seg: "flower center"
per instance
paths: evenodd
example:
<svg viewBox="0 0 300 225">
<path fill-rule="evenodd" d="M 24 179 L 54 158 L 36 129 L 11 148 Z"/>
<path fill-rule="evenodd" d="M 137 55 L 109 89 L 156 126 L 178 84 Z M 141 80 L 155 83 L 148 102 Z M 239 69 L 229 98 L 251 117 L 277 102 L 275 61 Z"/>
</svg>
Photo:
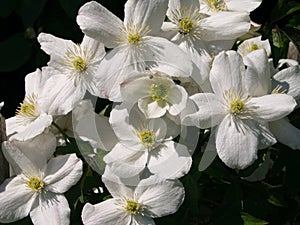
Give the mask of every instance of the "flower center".
<svg viewBox="0 0 300 225">
<path fill-rule="evenodd" d="M 238 99 L 230 103 L 230 111 L 231 113 L 236 115 L 237 114 L 241 113 L 245 108 L 246 107 L 244 102 L 242 100 Z"/>
<path fill-rule="evenodd" d="M 249 51 L 254 51 L 259 49 L 259 46 L 257 44 L 253 43 L 251 46 L 251 50 Z"/>
<path fill-rule="evenodd" d="M 132 45 L 138 45 L 141 41 L 141 37 L 138 32 L 134 33 L 129 33 L 128 36 L 128 43 Z"/>
<path fill-rule="evenodd" d="M 126 200 L 127 205 L 125 206 L 125 210 L 129 213 L 135 215 L 139 212 L 140 208 L 140 204 L 134 201 L 130 200 Z"/>
<path fill-rule="evenodd" d="M 151 96 L 154 101 L 159 101 L 166 98 L 168 93 L 168 91 L 166 86 L 162 84 L 152 84 L 151 87 Z"/>
<path fill-rule="evenodd" d="M 139 135 L 141 142 L 144 146 L 149 147 L 153 146 L 155 144 L 155 140 L 156 136 L 155 133 L 154 133 L 150 131 L 147 131 L 139 133 Z"/>
<path fill-rule="evenodd" d="M 224 0 L 204 0 L 209 7 L 211 9 L 216 12 L 222 11 L 226 9 L 226 2 L 225 4 Z"/>
<path fill-rule="evenodd" d="M 83 57 L 77 56 L 78 57 L 73 60 L 72 61 L 73 66 L 76 70 L 81 72 L 86 70 L 87 68 L 86 62 L 81 58 Z"/>
<path fill-rule="evenodd" d="M 31 94 L 33 95 L 28 96 L 24 99 L 23 103 L 21 103 L 16 112 L 16 116 L 21 118 L 25 118 L 30 120 L 31 121 L 36 119 L 40 114 L 40 112 L 37 106 L 37 99 L 36 101 L 37 96 L 35 94 Z"/>
<path fill-rule="evenodd" d="M 194 25 L 192 21 L 189 17 L 185 17 L 185 18 L 179 20 L 179 25 L 180 31 L 178 31 L 182 34 L 184 34 L 184 35 L 189 33 L 194 27 Z"/>
<path fill-rule="evenodd" d="M 36 177 L 31 177 L 27 182 L 27 186 L 33 190 L 34 191 L 39 192 L 44 188 L 44 184 L 43 180 L 40 179 Z"/>
</svg>

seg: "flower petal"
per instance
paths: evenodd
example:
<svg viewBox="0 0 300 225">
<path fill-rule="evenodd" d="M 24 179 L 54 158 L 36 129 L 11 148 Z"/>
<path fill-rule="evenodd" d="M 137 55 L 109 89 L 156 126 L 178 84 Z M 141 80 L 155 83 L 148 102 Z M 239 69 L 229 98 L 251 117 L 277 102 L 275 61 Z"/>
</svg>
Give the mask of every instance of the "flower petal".
<svg viewBox="0 0 300 225">
<path fill-rule="evenodd" d="M 176 212 L 182 203 L 184 199 L 185 192 L 182 183 L 178 180 L 161 180 L 154 178 L 155 176 L 150 177 L 150 178 L 142 180 L 137 187 L 135 191 L 136 195 L 139 196 L 139 201 L 142 202 L 145 209 L 144 212 L 145 216 L 153 217 L 153 218 L 165 216 Z"/>
<path fill-rule="evenodd" d="M 282 119 L 270 122 L 269 125 L 271 131 L 278 141 L 288 146 L 293 149 L 300 149 L 300 130 L 298 129 L 290 123 L 289 122 L 287 118 L 283 119 Z"/>
<path fill-rule="evenodd" d="M 141 110 L 145 115 L 148 118 L 157 118 L 162 117 L 166 113 L 169 108 L 169 104 L 164 101 L 152 101 L 154 100 L 150 97 L 143 97 L 145 98 L 140 98 L 138 101 L 138 105 Z"/>
<path fill-rule="evenodd" d="M 122 21 L 108 10 L 98 3 L 94 1 L 91 1 L 82 6 L 79 10 L 77 18 L 77 22 L 83 32 L 87 35 L 103 43 L 106 47 L 110 48 L 114 48 L 117 44 L 116 43 L 117 36 L 120 34 L 120 30 L 123 25 Z"/>
<path fill-rule="evenodd" d="M 245 34 L 249 31 L 250 27 L 250 20 L 249 13 L 245 12 L 221 12 L 214 14 L 201 20 L 201 24 L 200 25 L 202 29 L 201 35 L 201 39 L 207 41 L 226 40 L 230 40 L 235 39 Z"/>
<path fill-rule="evenodd" d="M 7 185 L 7 179 L 0 187 L 0 223 L 8 223 L 16 221 L 26 217 L 31 210 L 35 200 L 37 196 L 36 193 L 27 187 L 22 177 L 18 176 L 9 181 Z"/>
<path fill-rule="evenodd" d="M 255 132 L 255 127 L 251 125 L 246 127 L 244 123 L 235 119 L 228 115 L 223 120 L 219 126 L 216 135 L 216 146 L 218 154 L 220 158 L 225 164 L 231 168 L 243 169 L 250 165 L 255 161 L 257 157 L 258 141 L 257 132 Z"/>
<path fill-rule="evenodd" d="M 41 193 L 40 201 L 40 204 L 30 212 L 30 216 L 33 223 L 34 224 L 38 224 L 51 225 L 56 224 L 65 225 L 69 225 L 70 223 L 70 210 L 68 202 L 64 195 L 51 193 L 52 192 L 48 192 L 46 193 Z"/>
<path fill-rule="evenodd" d="M 272 95 L 267 95 L 260 97 L 252 98 L 247 104 L 252 108 L 253 112 L 250 113 L 256 118 L 256 119 L 264 121 L 274 121 L 282 118 L 286 116 L 293 111 L 296 105 L 296 103 L 293 97 L 285 94 L 270 94 Z"/>
<path fill-rule="evenodd" d="M 283 93 L 293 96 L 298 102 L 300 98 L 300 88 L 299 90 L 300 82 L 300 66 L 298 65 L 296 66 L 289 67 L 280 71 L 273 76 L 275 77 L 273 77 L 276 82 L 276 84 L 275 86 L 279 84 L 280 85 L 282 86 L 281 91 L 286 91 Z"/>
<path fill-rule="evenodd" d="M 168 0 L 155 0 L 151 1 L 137 0 L 128 0 L 125 5 L 125 13 L 124 24 L 132 24 L 130 23 L 142 25 L 140 26 L 145 27 L 147 27 L 146 26 L 150 28 L 150 34 L 157 34 L 162 25 L 163 21 L 164 21 L 168 5 Z"/>
<path fill-rule="evenodd" d="M 226 113 L 220 101 L 218 101 L 216 95 L 211 93 L 200 93 L 192 96 L 191 99 L 195 102 L 199 109 L 197 112 L 186 116 L 184 120 L 188 120 L 194 124 L 196 126 L 203 129 L 213 127 L 219 124 L 224 117 Z"/>
<path fill-rule="evenodd" d="M 41 49 L 45 52 L 51 57 L 50 60 L 53 60 L 59 63 L 63 63 L 63 62 L 65 59 L 65 55 L 69 48 L 72 48 L 74 44 L 72 41 L 56 37 L 50 34 L 44 33 L 40 33 L 37 39 L 41 46 Z"/>
<path fill-rule="evenodd" d="M 84 224 L 87 225 L 100 225 L 98 224 L 113 225 L 119 224 L 130 225 L 131 223 L 131 217 L 118 203 L 115 199 L 109 199 L 107 200 L 102 202 L 95 205 L 92 205 L 88 203 L 83 207 L 82 214 L 82 219 Z"/>
<path fill-rule="evenodd" d="M 172 115 L 177 115 L 182 112 L 182 110 L 186 107 L 188 96 L 188 95 L 184 88 L 178 85 L 174 85 L 176 86 L 171 87 L 169 91 L 169 93 L 166 99 L 170 104 L 169 113 Z"/>
<path fill-rule="evenodd" d="M 82 161 L 74 154 L 66 154 L 68 155 L 64 155 L 56 157 L 50 160 L 45 171 L 45 175 L 44 182 L 45 182 L 47 186 L 47 190 L 51 191 L 55 193 L 62 193 L 66 192 L 69 188 L 77 183 L 81 177 L 82 173 Z"/>
<path fill-rule="evenodd" d="M 132 177 L 138 174 L 145 169 L 148 157 L 148 156 L 147 152 L 143 151 L 136 151 L 128 149 L 128 148 L 121 144 L 117 144 L 112 150 L 111 152 L 107 154 L 104 158 L 104 160 L 110 168 L 111 171 L 115 174 L 121 178 L 125 178 Z"/>
<path fill-rule="evenodd" d="M 267 94 L 271 92 L 271 84 L 270 79 L 271 77 L 268 59 L 265 49 L 261 49 L 259 50 L 254 51 L 243 58 L 244 62 L 244 63 L 247 67 L 246 73 L 245 76 L 245 81 L 244 81 L 246 86 L 245 88 L 248 94 L 253 97 L 258 96 L 262 96 Z"/>
<path fill-rule="evenodd" d="M 170 179 L 174 179 L 179 178 L 187 174 L 190 168 L 192 163 L 192 159 L 190 154 L 186 146 L 180 144 L 176 144 L 172 141 L 169 141 L 155 149 L 150 151 L 150 157 L 147 166 L 149 168 L 150 172 L 163 178 Z"/>
<path fill-rule="evenodd" d="M 242 58 L 239 54 L 234 51 L 229 51 L 225 52 L 222 52 L 216 56 L 213 62 L 212 67 L 210 74 L 210 79 L 212 88 L 215 94 L 221 98 L 223 98 L 224 91 L 228 91 L 229 89 L 233 89 L 237 91 L 243 91 L 243 86 L 242 79 L 245 73 L 245 69 Z"/>
<path fill-rule="evenodd" d="M 225 0 L 228 10 L 233 11 L 243 11 L 250 12 L 257 8 L 260 4 L 261 4 L 262 0 Z"/>
</svg>

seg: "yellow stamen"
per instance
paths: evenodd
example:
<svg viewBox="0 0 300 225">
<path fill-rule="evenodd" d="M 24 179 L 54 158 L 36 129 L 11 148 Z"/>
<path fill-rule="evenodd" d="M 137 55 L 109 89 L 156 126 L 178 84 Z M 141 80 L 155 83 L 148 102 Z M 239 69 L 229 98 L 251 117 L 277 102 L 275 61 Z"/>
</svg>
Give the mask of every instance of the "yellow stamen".
<svg viewBox="0 0 300 225">
<path fill-rule="evenodd" d="M 127 204 L 125 207 L 125 210 L 129 213 L 135 215 L 139 212 L 140 208 L 140 204 L 134 201 L 130 200 L 126 200 Z"/>
<path fill-rule="evenodd" d="M 128 43 L 132 45 L 137 45 L 141 42 L 141 38 L 139 34 L 140 33 L 135 32 L 137 33 L 129 33 L 128 36 Z"/>
<path fill-rule="evenodd" d="M 168 93 L 167 87 L 165 85 L 161 84 L 152 84 L 151 87 L 151 91 L 150 91 L 152 99 L 155 101 L 159 101 L 165 99 L 167 97 Z"/>
<path fill-rule="evenodd" d="M 44 184 L 43 180 L 40 179 L 36 177 L 31 177 L 27 182 L 27 186 L 32 189 L 32 190 L 38 192 L 42 192 L 40 191 L 44 188 Z"/>
<path fill-rule="evenodd" d="M 87 68 L 86 62 L 81 58 L 83 57 L 77 56 L 77 58 L 73 60 L 72 59 L 72 64 L 73 66 L 76 70 L 81 72 L 86 70 Z"/>
<path fill-rule="evenodd" d="M 181 35 L 182 34 L 188 34 L 194 27 L 194 25 L 192 21 L 189 17 L 185 17 L 185 18 L 179 20 L 179 26 Z"/>
<path fill-rule="evenodd" d="M 245 108 L 246 107 L 244 102 L 239 99 L 238 99 L 234 100 L 234 101 L 230 103 L 230 112 L 236 115 L 237 114 L 242 113 L 242 112 Z"/>
<path fill-rule="evenodd" d="M 153 146 L 155 144 L 155 140 L 156 136 L 155 133 L 154 133 L 150 131 L 146 131 L 139 133 L 139 136 L 141 140 L 141 142 L 144 146 L 149 147 Z"/>
</svg>

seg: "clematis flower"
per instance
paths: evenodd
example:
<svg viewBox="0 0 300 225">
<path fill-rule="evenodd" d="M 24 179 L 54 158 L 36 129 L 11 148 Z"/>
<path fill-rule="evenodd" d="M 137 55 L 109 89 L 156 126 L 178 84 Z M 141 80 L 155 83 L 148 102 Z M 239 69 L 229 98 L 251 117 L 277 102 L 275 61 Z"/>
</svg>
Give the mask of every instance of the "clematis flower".
<svg viewBox="0 0 300 225">
<path fill-rule="evenodd" d="M 47 162 L 47 154 L 38 154 L 39 158 L 35 156 L 35 152 L 38 152 L 36 145 L 31 151 L 32 155 L 23 153 L 22 148 L 26 147 L 26 143 L 22 145 L 21 141 L 16 146 L 14 142 L 3 142 L 3 152 L 6 158 L 12 167 L 17 176 L 13 178 L 6 179 L 0 187 L 0 223 L 8 223 L 16 221 L 30 215 L 32 222 L 36 225 L 41 224 L 45 225 L 50 224 L 69 224 L 70 211 L 68 202 L 63 193 L 67 191 L 70 187 L 76 184 L 80 178 L 82 173 L 82 161 L 73 154 L 60 156 L 51 159 Z M 48 152 L 53 153 L 56 148 L 48 149 Z"/>
<path fill-rule="evenodd" d="M 165 178 L 179 178 L 189 171 L 192 161 L 191 156 L 186 147 L 183 145 L 176 143 L 171 139 L 179 134 L 173 131 L 177 129 L 175 125 L 161 118 L 146 119 L 143 113 L 139 111 L 136 105 L 128 112 L 124 105 L 121 105 L 116 107 L 111 111 L 110 120 L 111 125 L 119 141 L 109 153 L 103 158 L 107 165 L 115 174 L 123 178 L 135 176 L 143 171 L 147 168 L 152 173 Z"/>
<path fill-rule="evenodd" d="M 263 49 L 265 49 L 268 57 L 271 55 L 271 48 L 270 44 L 268 40 L 261 40 L 261 36 L 259 36 L 257 37 L 251 38 L 244 41 L 238 46 L 237 52 L 239 53 L 243 56 L 245 56 L 252 52 L 256 50 Z"/>
<path fill-rule="evenodd" d="M 175 84 L 173 80 L 165 74 L 152 72 L 146 73 L 138 73 L 139 76 L 126 81 L 121 84 L 121 91 L 122 97 L 125 102 L 134 103 L 138 102 L 139 109 L 144 113 L 147 118 L 157 118 L 165 115 L 168 111 L 171 115 L 175 116 L 179 114 L 185 108 L 187 103 L 188 95 L 184 88 L 180 86 Z"/>
<path fill-rule="evenodd" d="M 104 175 L 102 179 L 105 185 L 111 194 L 113 198 L 107 200 L 103 202 L 93 205 L 88 203 L 83 207 L 82 216 L 83 224 L 88 225 L 96 225 L 100 224 L 111 225 L 119 224 L 136 225 L 141 225 L 145 224 L 150 225 L 155 225 L 153 218 L 165 216 L 176 212 L 184 200 L 184 189 L 182 184 L 177 180 L 162 180 L 155 176 L 152 176 L 146 179 L 141 180 L 136 186 L 125 185 L 115 177 L 113 180 L 111 176 Z"/>
<path fill-rule="evenodd" d="M 7 134 L 10 138 L 18 140 L 27 140 L 36 136 L 40 134 L 47 128 L 51 125 L 53 119 L 51 114 L 49 114 L 47 104 L 47 97 L 43 93 L 43 89 L 45 85 L 46 81 L 48 77 L 46 73 L 42 73 L 38 68 L 35 72 L 28 74 L 25 78 L 25 97 L 24 101 L 20 105 L 17 111 L 15 116 L 10 118 L 6 119 L 6 128 Z"/>
<path fill-rule="evenodd" d="M 212 60 L 220 51 L 231 49 L 236 39 L 240 36 L 248 32 L 250 28 L 250 20 L 249 13 L 245 12 L 226 12 L 221 11 L 213 15 L 209 15 L 202 12 L 199 0 L 193 0 L 189 1 L 181 0 L 170 0 L 167 15 L 170 21 L 171 22 L 164 22 L 162 27 L 163 35 L 167 36 L 170 40 L 176 44 L 188 54 L 190 58 L 199 70 L 197 74 L 192 74 L 194 80 L 200 85 L 205 86 L 204 83 L 208 80 L 208 76 Z M 200 87 L 205 90 L 205 88 Z"/>
<path fill-rule="evenodd" d="M 125 5 L 125 15 L 124 22 L 98 3 L 93 1 L 86 4 L 80 8 L 77 18 L 77 22 L 84 33 L 89 36 L 104 43 L 107 48 L 113 48 L 104 58 L 97 73 L 99 82 L 97 87 L 99 91 L 99 96 L 103 98 L 108 98 L 113 101 L 122 101 L 119 85 L 125 80 L 130 78 L 131 71 L 144 71 L 150 68 L 154 68 L 159 71 L 175 76 L 189 76 L 192 72 L 192 62 L 187 58 L 185 53 L 177 46 L 164 38 L 156 37 L 164 20 L 168 2 L 167 0 L 154 0 L 150 1 L 138 0 L 128 0 Z"/>
<path fill-rule="evenodd" d="M 268 123 L 282 118 L 292 112 L 296 105 L 295 100 L 290 96 L 282 94 L 273 94 L 259 95 L 256 93 L 262 93 L 264 85 L 258 87 L 253 85 L 257 77 L 253 69 L 246 70 L 241 56 L 237 53 L 233 51 L 221 52 L 214 60 L 210 74 L 210 81 L 214 93 L 202 93 L 193 95 L 191 98 L 197 104 L 199 111 L 186 117 L 191 122 L 198 127 L 205 129 L 210 127 L 215 128 L 215 144 L 217 152 L 221 160 L 228 166 L 232 168 L 242 169 L 252 164 L 257 157 L 257 150 L 274 144 L 276 140 L 268 128 Z M 265 74 L 260 73 L 261 79 L 266 80 Z M 267 58 L 265 55 L 265 60 L 267 63 Z"/>
<path fill-rule="evenodd" d="M 48 97 L 50 102 L 52 101 L 50 110 L 52 114 L 65 115 L 73 109 L 74 104 L 83 98 L 87 90 L 93 95 L 97 96 L 98 94 L 97 84 L 95 79 L 98 67 L 102 59 L 106 53 L 103 44 L 91 38 L 84 36 L 81 44 L 76 44 L 69 40 L 62 39 L 46 33 L 39 33 L 38 40 L 41 45 L 41 49 L 51 56 L 48 65 L 49 67 L 44 70 L 48 70 L 49 78 L 47 82 L 48 84 L 45 88 L 45 92 L 53 93 Z M 55 90 L 55 98 L 50 98 L 54 95 L 52 90 Z"/>
</svg>

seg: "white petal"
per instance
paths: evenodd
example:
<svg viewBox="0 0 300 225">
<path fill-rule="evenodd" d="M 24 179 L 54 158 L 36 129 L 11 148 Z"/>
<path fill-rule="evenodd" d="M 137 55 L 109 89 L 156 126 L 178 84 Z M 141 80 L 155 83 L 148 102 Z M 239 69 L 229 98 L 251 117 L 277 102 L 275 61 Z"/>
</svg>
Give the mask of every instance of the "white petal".
<svg viewBox="0 0 300 225">
<path fill-rule="evenodd" d="M 82 161 L 74 154 L 67 154 L 69 155 L 64 155 L 56 157 L 50 160 L 45 171 L 45 176 L 44 181 L 47 185 L 47 189 L 55 193 L 62 193 L 66 192 L 69 188 L 77 183 L 81 177 L 82 173 Z"/>
<path fill-rule="evenodd" d="M 41 97 L 41 101 L 43 101 L 43 108 L 47 108 L 46 112 L 51 115 L 65 115 L 71 111 L 76 103 L 81 100 L 84 96 L 86 89 L 81 84 L 75 85 L 75 80 L 57 70 L 54 70 L 48 67 L 43 70 L 47 73 L 52 73 L 51 78 L 49 78 L 43 88 L 43 94 Z"/>
<path fill-rule="evenodd" d="M 33 138 L 26 141 L 20 141 L 14 140 L 9 143 L 16 148 L 17 148 L 33 162 L 36 167 L 41 168 L 39 169 L 43 170 L 47 162 L 53 155 L 56 149 L 56 138 L 52 133 L 48 132 L 47 133 L 43 133 Z"/>
<path fill-rule="evenodd" d="M 218 154 L 220 158 L 225 164 L 231 168 L 243 169 L 252 164 L 256 160 L 257 156 L 258 143 L 258 139 L 257 135 L 255 131 L 255 127 L 247 126 L 246 128 L 242 121 L 237 121 L 229 115 L 224 118 L 224 119 L 218 128 L 216 135 L 216 146 Z"/>
<path fill-rule="evenodd" d="M 128 112 L 126 108 L 122 105 L 115 107 L 111 112 L 110 116 L 109 121 L 116 135 L 120 142 L 134 150 L 142 150 L 143 148 L 140 142 L 140 137 L 139 139 L 137 131 L 136 129 L 133 125 L 129 124 L 129 119 L 134 117 L 130 117 Z M 138 120 L 138 123 L 140 118 L 134 118 L 134 120 Z"/>
<path fill-rule="evenodd" d="M 148 26 L 151 30 L 151 34 L 156 34 L 159 30 L 160 29 L 165 18 L 166 13 L 168 5 L 168 0 L 154 0 L 150 1 L 138 0 L 128 0 L 125 5 L 125 13 L 124 24 L 128 24 L 132 23 L 134 24 L 138 24 L 144 27 Z"/>
<path fill-rule="evenodd" d="M 245 81 L 244 81 L 246 86 L 245 88 L 247 92 L 250 96 L 260 96 L 265 95 L 271 92 L 271 86 L 270 77 L 271 77 L 268 59 L 266 52 L 264 49 L 259 49 L 261 50 L 254 51 L 243 58 L 244 59 L 244 63 L 247 67 L 246 73 L 245 76 Z"/>
<path fill-rule="evenodd" d="M 27 96 L 31 95 L 32 94 L 39 95 L 41 92 L 45 83 L 49 76 L 47 75 L 49 74 L 41 73 L 43 72 L 39 69 L 35 69 L 37 70 L 33 72 L 26 75 L 25 80 L 25 92 Z"/>
<path fill-rule="evenodd" d="M 148 157 L 148 156 L 147 152 L 139 151 L 134 151 L 127 148 L 121 144 L 117 144 L 110 153 L 107 154 L 104 158 L 104 160 L 110 168 L 113 173 L 122 178 L 125 178 L 132 177 L 138 174 L 145 169 Z"/>
<path fill-rule="evenodd" d="M 150 92 L 151 86 L 154 82 L 149 75 L 150 74 L 144 73 L 137 73 L 141 76 L 137 77 L 133 77 L 132 79 L 127 80 L 121 84 L 121 94 L 124 101 L 133 103 L 138 101 L 141 97 L 150 96 Z"/>
<path fill-rule="evenodd" d="M 235 39 L 245 34 L 249 31 L 250 27 L 250 18 L 248 13 L 238 12 L 219 12 L 201 20 L 201 24 L 200 25 L 202 29 L 201 35 L 201 39 L 206 41 L 225 40 L 230 40 Z"/>
<path fill-rule="evenodd" d="M 221 98 L 223 98 L 223 93 L 229 89 L 233 89 L 237 91 L 242 91 L 243 86 L 242 85 L 242 79 L 245 73 L 245 69 L 242 58 L 239 54 L 234 51 L 229 51 L 223 52 L 216 56 L 213 62 L 212 67 L 210 74 L 210 79 L 212 88 L 215 94 Z"/>
<path fill-rule="evenodd" d="M 93 64 L 98 63 L 104 57 L 106 53 L 105 48 L 103 43 L 96 40 L 85 35 L 82 41 L 81 46 L 83 49 L 85 48 L 89 50 L 90 50 L 91 55 L 90 56 L 93 61 Z"/>
<path fill-rule="evenodd" d="M 300 88 L 299 90 L 300 82 L 300 67 L 298 64 L 297 66 L 293 66 L 282 70 L 275 74 L 273 78 L 274 78 L 277 83 L 282 86 L 281 90 L 284 91 L 285 91 L 285 93 L 292 96 L 297 100 L 299 100 L 300 98 Z"/>
<path fill-rule="evenodd" d="M 98 115 L 94 112 L 94 108 L 90 100 L 83 100 L 74 108 L 73 113 L 73 121 L 76 133 L 77 136 L 82 140 L 90 142 L 93 148 L 96 148 L 105 150 L 110 151 L 118 141 L 118 140 L 113 131 L 110 125 L 107 117 Z"/>
<path fill-rule="evenodd" d="M 272 95 L 267 95 L 260 97 L 253 98 L 247 103 L 253 110 L 254 111 L 250 113 L 257 119 L 259 119 L 265 121 L 272 121 L 280 119 L 286 116 L 290 113 L 292 112 L 296 105 L 296 103 L 293 97 L 285 94 L 270 94 Z"/>
<path fill-rule="evenodd" d="M 27 187 L 22 177 L 18 176 L 12 179 L 6 186 L 4 182 L 0 187 L 0 203 L 1 201 L 0 208 L 0 223 L 7 223 L 19 220 L 26 217 L 30 212 L 36 198 L 36 193 Z"/>
<path fill-rule="evenodd" d="M 171 0 L 170 2 L 169 0 L 168 12 L 167 10 L 167 15 L 169 18 L 170 20 L 172 17 L 172 12 L 174 11 L 178 11 L 184 9 L 195 9 L 196 11 L 196 8 L 200 9 L 200 5 L 198 0 Z"/>
<path fill-rule="evenodd" d="M 45 169 L 44 168 L 45 164 L 40 168 L 38 166 L 34 161 L 25 154 L 23 153 L 21 149 L 17 148 L 20 147 L 16 145 L 15 146 L 14 141 L 8 141 L 2 143 L 2 150 L 5 157 L 11 166 L 14 172 L 14 173 L 19 174 L 23 173 L 30 176 L 39 176 L 39 169 Z"/>
<path fill-rule="evenodd" d="M 167 97 L 166 100 L 167 101 L 170 103 L 170 107 L 169 112 L 171 115 L 177 115 L 185 108 L 187 103 L 188 95 L 184 88 L 178 85 L 171 87 L 170 89 Z"/>
<path fill-rule="evenodd" d="M 250 12 L 257 8 L 257 7 L 261 4 L 262 0 L 225 0 L 228 10 L 237 11 L 243 11 Z"/>
<path fill-rule="evenodd" d="M 192 159 L 190 154 L 188 151 L 187 147 L 180 144 L 176 144 L 172 141 L 169 141 L 155 149 L 150 151 L 150 157 L 147 166 L 149 168 L 150 172 L 161 177 L 168 179 L 174 179 L 179 178 L 187 174 L 190 168 L 192 163 Z"/>
<path fill-rule="evenodd" d="M 155 218 L 156 217 L 160 217 L 168 215 L 176 212 L 182 203 L 185 195 L 183 186 L 179 180 L 165 180 L 161 181 L 153 179 L 152 181 L 151 176 L 149 180 L 142 180 L 134 192 L 139 196 L 139 201 L 142 202 L 145 208 L 144 215 Z"/>
<path fill-rule="evenodd" d="M 41 46 L 41 49 L 45 52 L 51 57 L 50 60 L 53 60 L 61 64 L 63 64 L 63 62 L 65 59 L 65 55 L 69 48 L 72 48 L 74 44 L 72 41 L 56 37 L 50 34 L 44 33 L 40 33 L 37 39 L 38 39 L 39 42 Z"/>
<path fill-rule="evenodd" d="M 153 219 L 149 217 L 145 216 L 144 216 L 137 214 L 138 215 L 134 215 L 132 218 L 132 223 L 129 225 L 155 225 L 155 223 Z"/>
<path fill-rule="evenodd" d="M 278 141 L 288 146 L 293 149 L 300 149 L 300 130 L 298 129 L 290 123 L 289 122 L 287 119 L 282 119 L 274 121 L 273 121 L 269 123 L 269 126 L 271 131 Z"/>
<path fill-rule="evenodd" d="M 199 171 L 201 172 L 205 170 L 209 167 L 216 157 L 217 155 L 216 142 L 215 133 L 215 129 L 212 129 L 211 132 L 209 139 L 209 140 L 206 146 L 198 167 Z"/>
<path fill-rule="evenodd" d="M 145 97 L 138 100 L 138 105 L 140 109 L 145 115 L 148 118 L 157 118 L 162 117 L 166 113 L 169 108 L 169 104 L 162 100 L 160 101 L 156 101 L 151 98 L 153 97 Z"/>
<path fill-rule="evenodd" d="M 195 102 L 199 109 L 197 112 L 186 116 L 186 118 L 196 126 L 203 129 L 213 127 L 219 124 L 224 117 L 226 113 L 220 101 L 218 101 L 216 95 L 211 93 L 200 93 L 192 96 L 191 99 Z"/>
<path fill-rule="evenodd" d="M 103 43 L 106 47 L 110 48 L 114 48 L 117 44 L 116 43 L 117 36 L 120 34 L 120 30 L 123 25 L 122 21 L 120 19 L 98 3 L 94 1 L 87 3 L 80 8 L 78 14 L 77 18 L 77 22 L 84 33 L 89 36 Z"/>
<path fill-rule="evenodd" d="M 145 41 L 144 53 L 142 57 L 149 67 L 172 76 L 181 77 L 187 77 L 192 74 L 193 66 L 192 62 L 183 50 L 182 50 L 176 45 L 166 39 L 158 37 L 148 37 Z"/>
<path fill-rule="evenodd" d="M 86 225 L 101 225 L 99 224 L 108 225 L 114 225 L 119 224 L 130 225 L 131 216 L 121 207 L 115 199 L 109 199 L 107 200 L 95 205 L 92 205 L 88 203 L 83 207 L 82 216 L 83 223 Z"/>
<path fill-rule="evenodd" d="M 19 132 L 11 137 L 11 139 L 19 140 L 21 141 L 25 141 L 35 137 L 45 131 L 45 129 L 49 127 L 51 125 L 52 121 L 52 116 L 44 113 L 42 114 L 32 122 L 24 126 L 20 125 L 18 125 L 22 128 L 17 128 L 16 130 L 18 131 L 19 129 Z M 12 131 L 9 127 L 10 123 L 7 123 L 8 127 L 8 133 L 12 133 Z"/>
<path fill-rule="evenodd" d="M 55 225 L 53 224 L 68 225 L 70 224 L 70 210 L 68 202 L 64 195 L 51 193 L 52 192 L 47 192 L 46 194 L 42 193 L 41 196 L 40 200 L 40 204 L 30 212 L 30 216 L 33 223 L 34 224 Z"/>
</svg>

